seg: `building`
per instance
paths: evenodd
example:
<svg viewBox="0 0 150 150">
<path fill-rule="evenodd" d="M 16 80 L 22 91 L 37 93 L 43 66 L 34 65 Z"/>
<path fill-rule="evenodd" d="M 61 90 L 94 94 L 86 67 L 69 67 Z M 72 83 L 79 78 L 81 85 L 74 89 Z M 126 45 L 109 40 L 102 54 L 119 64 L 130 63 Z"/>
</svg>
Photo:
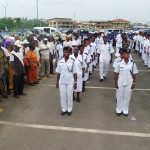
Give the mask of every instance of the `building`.
<svg viewBox="0 0 150 150">
<path fill-rule="evenodd" d="M 60 28 L 63 29 L 69 29 L 74 28 L 74 23 L 72 19 L 68 18 L 51 18 L 53 19 L 49 19 L 49 27 L 59 28 L 60 30 Z"/>
<path fill-rule="evenodd" d="M 125 29 L 130 27 L 131 23 L 132 22 L 122 19 L 114 19 L 116 20 L 112 20 L 111 23 L 111 28 L 118 29 Z"/>
<path fill-rule="evenodd" d="M 52 27 L 62 29 L 74 29 L 72 28 L 81 29 L 90 29 L 98 31 L 98 32 L 103 31 L 107 29 L 116 29 L 120 30 L 120 29 L 122 30 L 130 27 L 131 26 L 131 22 L 123 19 L 119 19 L 103 21 L 86 21 L 74 22 L 72 19 L 68 18 L 51 18 L 53 19 L 49 19 L 49 26 Z"/>
<path fill-rule="evenodd" d="M 95 25 L 95 30 L 97 31 L 101 31 L 106 29 L 111 28 L 111 21 L 90 21 L 90 23 L 94 23 Z"/>
<path fill-rule="evenodd" d="M 95 23 L 86 22 L 84 21 L 85 22 L 82 21 L 80 22 L 75 22 L 75 28 L 78 29 L 95 29 Z"/>
<path fill-rule="evenodd" d="M 115 20 L 99 21 L 91 21 L 87 22 L 89 21 L 85 22 L 77 22 L 75 23 L 75 27 L 78 29 L 93 29 L 99 32 L 102 32 L 106 30 L 107 29 L 115 29 L 122 30 L 130 27 L 131 26 L 131 22 L 123 19 L 117 19 Z"/>
</svg>

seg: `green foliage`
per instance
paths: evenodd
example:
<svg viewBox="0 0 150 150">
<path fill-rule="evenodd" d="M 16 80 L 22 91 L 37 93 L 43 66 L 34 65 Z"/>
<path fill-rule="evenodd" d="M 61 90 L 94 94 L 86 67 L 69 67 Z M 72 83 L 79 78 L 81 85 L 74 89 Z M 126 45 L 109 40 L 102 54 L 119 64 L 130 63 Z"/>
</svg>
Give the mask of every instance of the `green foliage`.
<svg viewBox="0 0 150 150">
<path fill-rule="evenodd" d="M 39 21 L 37 24 L 37 20 L 35 19 L 19 18 L 1 18 L 0 21 L 0 31 L 6 31 L 4 30 L 8 29 L 8 31 L 16 31 L 22 29 L 26 29 L 31 30 L 38 24 L 38 26 L 48 26 L 48 25 L 47 21 Z"/>
</svg>

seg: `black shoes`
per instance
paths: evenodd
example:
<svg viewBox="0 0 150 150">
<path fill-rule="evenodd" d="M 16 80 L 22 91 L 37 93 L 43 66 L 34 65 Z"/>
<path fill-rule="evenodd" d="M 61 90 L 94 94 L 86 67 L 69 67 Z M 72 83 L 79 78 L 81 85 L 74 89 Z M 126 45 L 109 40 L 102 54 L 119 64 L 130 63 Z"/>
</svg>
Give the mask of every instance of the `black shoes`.
<svg viewBox="0 0 150 150">
<path fill-rule="evenodd" d="M 18 99 L 21 98 L 17 95 L 13 95 L 13 97 Z"/>
<path fill-rule="evenodd" d="M 72 112 L 67 112 L 68 117 L 69 116 L 72 116 Z"/>
<path fill-rule="evenodd" d="M 100 82 L 103 82 L 104 80 L 105 79 L 100 79 Z"/>
<path fill-rule="evenodd" d="M 122 114 L 126 117 L 128 117 L 128 114 Z"/>
<path fill-rule="evenodd" d="M 84 89 L 83 87 L 82 92 L 85 92 L 85 88 Z"/>
<path fill-rule="evenodd" d="M 121 113 L 116 113 L 116 116 L 121 116 L 123 114 Z"/>
<path fill-rule="evenodd" d="M 61 116 L 63 116 L 68 113 L 66 112 L 68 111 L 64 112 L 62 111 L 61 114 Z"/>
<path fill-rule="evenodd" d="M 76 100 L 77 102 L 81 102 L 81 101 L 80 97 L 77 97 Z"/>
<path fill-rule="evenodd" d="M 72 112 L 66 112 L 68 111 L 64 112 L 62 110 L 61 115 L 62 116 L 63 116 L 67 114 L 68 116 L 72 116 Z"/>
<path fill-rule="evenodd" d="M 104 77 L 103 77 L 105 81 L 106 79 L 105 75 Z"/>
<path fill-rule="evenodd" d="M 116 113 L 116 116 L 121 116 L 122 115 L 126 117 L 128 117 L 128 114 L 118 113 Z"/>
<path fill-rule="evenodd" d="M 28 95 L 25 93 L 19 93 L 19 95 L 24 96 Z"/>
</svg>

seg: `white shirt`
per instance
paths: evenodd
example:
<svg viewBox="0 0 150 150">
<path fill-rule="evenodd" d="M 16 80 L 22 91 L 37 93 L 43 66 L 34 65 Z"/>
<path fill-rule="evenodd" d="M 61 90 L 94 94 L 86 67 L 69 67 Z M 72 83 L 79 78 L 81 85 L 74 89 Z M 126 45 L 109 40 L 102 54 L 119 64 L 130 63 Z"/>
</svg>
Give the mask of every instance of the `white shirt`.
<svg viewBox="0 0 150 150">
<path fill-rule="evenodd" d="M 76 39 L 78 40 L 73 40 L 72 43 L 73 46 L 77 46 L 81 45 L 81 43 L 80 39 Z"/>
<path fill-rule="evenodd" d="M 63 58 L 63 48 L 62 43 L 61 45 L 60 43 L 56 45 L 57 55 L 59 55 L 58 60 L 59 58 L 59 60 Z"/>
<path fill-rule="evenodd" d="M 121 57 L 116 57 L 118 58 L 115 58 L 113 63 L 113 67 L 114 69 L 121 60 Z"/>
<path fill-rule="evenodd" d="M 119 62 L 115 68 L 115 73 L 119 73 L 118 82 L 118 86 L 123 86 L 132 85 L 133 81 L 132 73 L 133 74 L 137 74 L 138 72 L 137 67 L 135 63 L 131 61 L 129 61 L 127 65 L 124 61 L 125 60 L 123 60 Z"/>
<path fill-rule="evenodd" d="M 97 51 L 98 54 L 100 54 L 100 60 L 102 61 L 107 59 L 108 61 L 111 57 L 111 54 L 115 52 L 114 51 L 112 44 L 111 44 L 107 42 L 107 44 L 102 44 Z"/>
<path fill-rule="evenodd" d="M 70 58 L 73 58 L 75 60 L 75 64 L 77 69 L 77 77 L 82 77 L 83 72 L 83 68 L 87 67 L 86 66 L 83 56 L 83 55 L 78 54 L 78 56 L 76 59 L 74 55 L 70 55 Z"/>
<path fill-rule="evenodd" d="M 14 56 L 12 55 L 15 55 L 22 63 L 24 66 L 23 57 L 23 53 L 21 49 L 20 48 L 19 52 L 16 52 L 13 50 L 10 55 L 10 61 L 13 62 L 14 62 Z"/>
<path fill-rule="evenodd" d="M 3 51 L 5 56 L 8 57 L 10 56 L 9 52 L 6 48 L 2 47 L 1 47 Z"/>
<path fill-rule="evenodd" d="M 97 43 L 93 42 L 91 44 L 91 54 L 92 56 L 95 52 L 96 54 L 96 44 Z"/>
<path fill-rule="evenodd" d="M 60 78 L 59 83 L 62 84 L 72 84 L 73 82 L 73 74 L 76 74 L 77 73 L 77 69 L 75 64 L 75 60 L 74 60 L 71 58 L 70 57 L 66 63 L 64 58 L 60 60 L 57 65 L 56 72 L 60 74 Z"/>
<path fill-rule="evenodd" d="M 45 59 L 49 59 L 49 55 L 50 51 L 48 45 L 42 44 L 40 48 L 41 49 L 47 49 L 48 47 L 48 50 L 41 51 L 41 58 Z"/>
<path fill-rule="evenodd" d="M 118 34 L 116 38 L 116 46 L 118 47 L 122 47 L 122 40 L 123 42 L 121 35 L 122 34 Z"/>
<path fill-rule="evenodd" d="M 40 61 L 40 48 L 39 47 L 35 47 L 35 51 L 37 56 L 38 62 Z"/>
<path fill-rule="evenodd" d="M 72 41 L 67 41 L 69 42 L 65 41 L 64 40 L 63 47 L 71 47 L 72 49 Z"/>
<path fill-rule="evenodd" d="M 83 55 L 84 59 L 86 63 L 87 64 L 91 62 L 90 48 L 90 46 L 86 46 L 88 47 L 85 47 Z"/>
<path fill-rule="evenodd" d="M 136 42 L 137 35 L 136 34 L 133 38 L 133 41 Z"/>
<path fill-rule="evenodd" d="M 117 64 L 121 62 L 121 60 L 122 60 L 120 56 L 116 58 L 115 57 L 113 64 L 113 68 L 117 67 Z M 133 61 L 132 55 L 130 53 L 130 57 L 129 60 L 132 61 Z"/>
<path fill-rule="evenodd" d="M 53 55 L 55 52 L 55 44 L 52 42 L 48 42 L 47 46 L 48 46 L 49 49 L 51 54 Z"/>
<path fill-rule="evenodd" d="M 145 39 L 144 44 L 144 48 L 146 51 L 147 54 L 149 47 L 149 40 L 147 39 Z"/>
</svg>

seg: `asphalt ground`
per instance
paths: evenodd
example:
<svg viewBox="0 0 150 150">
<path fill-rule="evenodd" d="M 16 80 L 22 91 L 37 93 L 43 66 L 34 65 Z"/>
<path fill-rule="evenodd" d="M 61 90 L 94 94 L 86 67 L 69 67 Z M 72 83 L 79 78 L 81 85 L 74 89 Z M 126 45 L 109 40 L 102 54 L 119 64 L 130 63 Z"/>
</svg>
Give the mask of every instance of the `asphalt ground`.
<svg viewBox="0 0 150 150">
<path fill-rule="evenodd" d="M 94 72 L 91 78 L 86 85 L 86 92 L 81 94 L 81 103 L 74 102 L 73 114 L 71 117 L 65 116 L 60 116 L 61 111 L 59 97 L 59 92 L 55 87 L 56 75 L 51 75 L 50 79 L 44 78 L 39 85 L 34 87 L 28 86 L 25 87 L 25 92 L 29 95 L 23 96 L 19 99 L 14 99 L 11 95 L 10 98 L 0 103 L 0 150 L 132 150 L 150 150 L 150 71 L 144 66 L 142 61 L 137 55 L 133 54 L 133 56 L 140 71 L 137 77 L 137 81 L 136 88 L 133 92 L 130 105 L 130 112 L 127 118 L 123 116 L 119 117 L 115 115 L 116 100 L 115 95 L 115 91 L 113 77 L 113 69 L 110 68 L 106 82 L 100 83 L 99 80 L 99 66 Z"/>
</svg>

